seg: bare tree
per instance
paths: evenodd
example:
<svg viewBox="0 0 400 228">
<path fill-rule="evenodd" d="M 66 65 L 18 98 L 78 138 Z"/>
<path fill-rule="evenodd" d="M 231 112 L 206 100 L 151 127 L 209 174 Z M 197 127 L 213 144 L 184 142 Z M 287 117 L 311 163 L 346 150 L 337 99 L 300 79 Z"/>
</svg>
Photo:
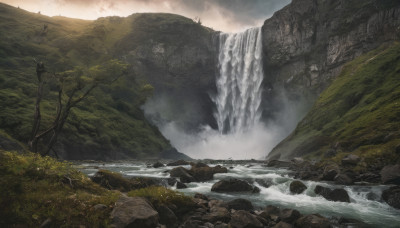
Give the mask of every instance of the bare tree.
<svg viewBox="0 0 400 228">
<path fill-rule="evenodd" d="M 82 68 L 76 68 L 73 70 L 57 74 L 53 73 L 52 76 L 58 81 L 57 112 L 54 120 L 51 126 L 40 132 L 41 122 L 40 105 L 43 95 L 43 74 L 47 72 L 43 63 L 37 63 L 38 88 L 37 97 L 35 105 L 35 110 L 33 128 L 31 136 L 28 144 L 31 150 L 36 153 L 38 152 L 38 142 L 46 136 L 46 140 L 44 150 L 40 153 L 43 155 L 48 155 L 53 148 L 64 125 L 70 113 L 71 109 L 83 100 L 97 87 L 102 84 L 110 85 L 119 78 L 127 73 L 127 65 L 117 60 L 112 60 L 101 65 L 98 65 L 86 70 Z"/>
</svg>

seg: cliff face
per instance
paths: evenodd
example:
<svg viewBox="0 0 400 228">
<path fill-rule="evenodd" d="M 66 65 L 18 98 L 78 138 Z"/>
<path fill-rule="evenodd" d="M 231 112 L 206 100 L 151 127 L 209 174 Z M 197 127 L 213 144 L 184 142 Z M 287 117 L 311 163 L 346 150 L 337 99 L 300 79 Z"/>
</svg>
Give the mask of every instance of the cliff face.
<svg viewBox="0 0 400 228">
<path fill-rule="evenodd" d="M 315 95 L 321 93 L 339 73 L 344 64 L 358 56 L 377 47 L 384 42 L 398 39 L 400 30 L 400 2 L 395 0 L 369 0 L 365 1 L 351 0 L 346 1 L 328 0 L 294 0 L 291 4 L 274 14 L 272 18 L 266 20 L 262 28 L 263 35 L 264 60 L 266 76 L 266 81 L 268 85 L 282 86 L 297 95 L 311 90 Z"/>
<path fill-rule="evenodd" d="M 392 0 L 379 1 L 375 0 L 359 1 L 353 0 L 345 1 L 327 0 L 323 1 L 313 0 L 293 0 L 293 2 L 280 11 L 276 12 L 273 17 L 265 21 L 263 28 L 264 62 L 266 75 L 265 84 L 268 89 L 273 87 L 272 91 L 282 89 L 288 94 L 289 98 L 295 101 L 305 97 L 313 101 L 339 74 L 345 64 L 364 53 L 374 49 L 384 43 L 400 39 L 400 2 Z M 296 147 L 308 140 L 302 138 L 301 134 L 293 138 L 294 133 L 276 147 L 268 156 L 273 157 L 289 158 L 298 155 Z M 313 148 L 303 149 L 300 154 L 313 153 Z"/>
<path fill-rule="evenodd" d="M 154 94 L 147 111 L 147 117 L 157 122 L 174 121 L 181 123 L 182 127 L 188 130 L 194 129 L 203 124 L 213 125 L 214 121 L 212 114 L 213 103 L 210 98 L 210 93 L 215 92 L 216 49 L 213 41 L 214 31 L 181 16 L 169 14 L 144 14 L 131 16 L 135 17 L 132 32 L 118 42 L 113 51 L 124 58 L 132 64 L 137 80 L 144 80 L 155 87 Z"/>
</svg>

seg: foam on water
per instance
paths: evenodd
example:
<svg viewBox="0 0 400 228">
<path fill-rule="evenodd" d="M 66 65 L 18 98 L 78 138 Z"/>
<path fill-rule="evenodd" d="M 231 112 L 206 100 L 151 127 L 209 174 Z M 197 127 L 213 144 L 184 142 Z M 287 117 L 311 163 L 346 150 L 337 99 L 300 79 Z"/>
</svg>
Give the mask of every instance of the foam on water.
<svg viewBox="0 0 400 228">
<path fill-rule="evenodd" d="M 400 227 L 400 211 L 393 208 L 382 201 L 369 200 L 366 195 L 371 192 L 379 196 L 387 186 L 340 186 L 324 182 L 302 181 L 308 187 L 302 194 L 294 195 L 290 193 L 289 186 L 293 179 L 289 177 L 290 171 L 283 169 L 277 169 L 265 167 L 258 164 L 248 167 L 243 165 L 225 164 L 219 164 L 228 167 L 233 167 L 233 169 L 228 169 L 228 173 L 214 175 L 214 180 L 203 182 L 195 182 L 187 184 L 188 188 L 177 190 L 189 195 L 193 195 L 196 193 L 201 193 L 213 198 L 225 200 L 231 200 L 237 198 L 245 198 L 251 201 L 257 207 L 262 208 L 268 205 L 274 205 L 283 208 L 294 208 L 305 214 L 309 214 L 318 213 L 327 217 L 340 217 L 353 218 L 364 222 L 374 227 Z M 166 171 L 175 167 L 148 168 L 145 164 L 128 164 L 130 163 L 117 164 L 88 163 L 77 166 L 85 173 L 90 175 L 95 173 L 99 169 L 108 169 L 130 177 L 150 177 L 164 179 L 170 177 Z M 226 178 L 237 178 L 251 182 L 262 190 L 259 194 L 225 193 L 219 193 L 211 192 L 212 185 L 218 181 Z M 351 199 L 351 203 L 337 202 L 332 202 L 316 195 L 313 191 L 316 185 L 333 188 L 342 188 L 346 189 Z M 254 180 L 269 180 L 273 185 L 267 188 L 260 185 Z M 176 186 L 169 188 L 176 189 Z"/>
</svg>

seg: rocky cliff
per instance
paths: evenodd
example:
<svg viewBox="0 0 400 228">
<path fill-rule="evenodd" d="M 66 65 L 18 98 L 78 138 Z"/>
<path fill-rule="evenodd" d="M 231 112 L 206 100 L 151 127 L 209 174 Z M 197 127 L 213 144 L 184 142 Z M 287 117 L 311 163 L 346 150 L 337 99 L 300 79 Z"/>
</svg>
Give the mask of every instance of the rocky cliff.
<svg viewBox="0 0 400 228">
<path fill-rule="evenodd" d="M 395 0 L 369 0 L 365 1 L 353 0 L 344 1 L 330 0 L 293 0 L 293 2 L 281 10 L 275 13 L 272 18 L 266 20 L 262 27 L 263 35 L 264 60 L 266 81 L 268 85 L 282 86 L 295 93 L 300 94 L 310 90 L 316 94 L 321 93 L 340 72 L 344 64 L 358 56 L 380 46 L 382 43 L 399 39 L 400 25 L 400 2 Z"/>
<path fill-rule="evenodd" d="M 345 64 L 364 53 L 374 49 L 385 43 L 400 39 L 400 2 L 392 0 L 380 1 L 376 0 L 360 1 L 355 0 L 345 1 L 327 0 L 323 1 L 315 0 L 293 0 L 293 2 L 280 11 L 276 12 L 272 18 L 266 20 L 262 28 L 263 32 L 264 63 L 265 71 L 265 85 L 267 93 L 264 106 L 274 106 L 279 110 L 280 93 L 284 93 L 293 103 L 306 101 L 304 107 L 309 107 L 322 91 L 327 88 L 339 74 Z M 283 152 L 286 157 L 290 157 L 293 151 L 284 151 L 276 149 L 285 144 L 286 140 L 269 155 L 272 156 Z"/>
</svg>

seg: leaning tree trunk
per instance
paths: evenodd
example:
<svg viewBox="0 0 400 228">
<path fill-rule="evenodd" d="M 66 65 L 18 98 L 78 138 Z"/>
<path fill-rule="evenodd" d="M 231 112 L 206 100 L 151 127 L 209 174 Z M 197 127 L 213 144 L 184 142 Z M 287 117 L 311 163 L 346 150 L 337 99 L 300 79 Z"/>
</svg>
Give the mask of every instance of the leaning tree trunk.
<svg viewBox="0 0 400 228">
<path fill-rule="evenodd" d="M 37 63 L 36 70 L 38 81 L 39 82 L 38 86 L 36 102 L 35 104 L 34 119 L 32 131 L 30 139 L 28 143 L 29 146 L 31 151 L 36 153 L 37 151 L 37 146 L 38 138 L 36 137 L 39 131 L 40 127 L 41 120 L 40 105 L 43 94 L 43 85 L 42 74 L 46 72 L 44 65 L 41 61 L 40 63 Z"/>
</svg>

